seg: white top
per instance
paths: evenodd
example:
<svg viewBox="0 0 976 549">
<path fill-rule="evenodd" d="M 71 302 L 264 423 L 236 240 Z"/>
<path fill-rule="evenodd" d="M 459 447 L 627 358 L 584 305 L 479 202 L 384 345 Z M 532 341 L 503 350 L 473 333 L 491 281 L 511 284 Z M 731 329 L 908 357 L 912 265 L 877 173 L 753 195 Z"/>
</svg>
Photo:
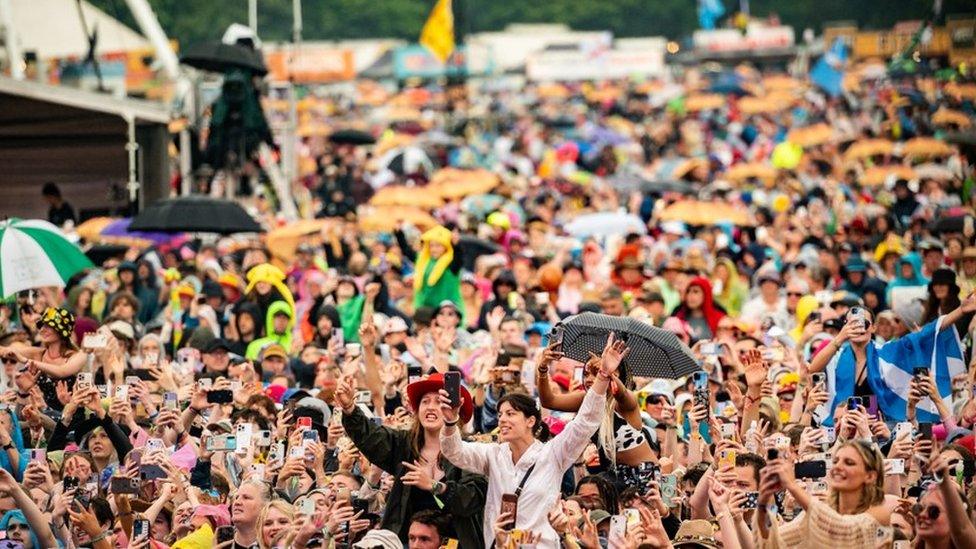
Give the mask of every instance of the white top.
<svg viewBox="0 0 976 549">
<path fill-rule="evenodd" d="M 550 526 L 547 515 L 559 498 L 563 475 L 581 454 L 592 436 L 598 429 L 606 408 L 606 395 L 589 390 L 578 413 L 565 427 L 561 433 L 547 443 L 536 441 L 526 450 L 517 463 L 513 463 L 513 458 L 509 443 L 478 443 L 462 441 L 457 428 L 449 436 L 441 435 L 441 451 L 443 456 L 457 467 L 487 476 L 488 482 L 483 530 L 486 546 L 490 546 L 494 538 L 493 525 L 500 511 L 502 494 L 509 493 L 514 494 L 526 471 L 535 463 L 535 468 L 525 484 L 519 499 L 515 528 L 543 535 L 537 547 L 556 549 L 560 547 L 558 535 Z"/>
</svg>

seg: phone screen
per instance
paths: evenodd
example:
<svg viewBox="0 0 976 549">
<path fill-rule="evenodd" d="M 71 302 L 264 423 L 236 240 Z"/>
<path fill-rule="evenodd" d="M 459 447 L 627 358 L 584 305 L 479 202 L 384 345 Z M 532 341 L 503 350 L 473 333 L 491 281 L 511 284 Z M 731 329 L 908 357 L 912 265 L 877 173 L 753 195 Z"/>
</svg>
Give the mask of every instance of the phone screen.
<svg viewBox="0 0 976 549">
<path fill-rule="evenodd" d="M 444 384 L 445 390 L 448 394 L 453 407 L 457 407 L 461 405 L 460 386 L 460 372 L 449 371 L 444 374 Z"/>
</svg>

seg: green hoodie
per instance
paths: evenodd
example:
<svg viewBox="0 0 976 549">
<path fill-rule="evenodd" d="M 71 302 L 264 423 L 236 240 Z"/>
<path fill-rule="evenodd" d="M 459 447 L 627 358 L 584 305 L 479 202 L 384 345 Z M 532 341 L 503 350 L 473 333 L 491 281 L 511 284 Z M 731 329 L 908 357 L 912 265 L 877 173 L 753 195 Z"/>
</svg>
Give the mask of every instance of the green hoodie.
<svg viewBox="0 0 976 549">
<path fill-rule="evenodd" d="M 295 325 L 295 317 L 294 312 L 286 301 L 279 301 L 272 302 L 269 307 L 266 316 L 266 332 L 267 336 L 253 341 L 249 344 L 246 350 L 245 357 L 252 360 L 257 359 L 262 349 L 266 346 L 275 343 L 282 345 L 287 352 L 291 353 L 292 331 Z M 276 333 L 274 330 L 274 320 L 275 314 L 284 313 L 288 315 L 289 319 L 287 327 L 284 333 Z"/>
</svg>

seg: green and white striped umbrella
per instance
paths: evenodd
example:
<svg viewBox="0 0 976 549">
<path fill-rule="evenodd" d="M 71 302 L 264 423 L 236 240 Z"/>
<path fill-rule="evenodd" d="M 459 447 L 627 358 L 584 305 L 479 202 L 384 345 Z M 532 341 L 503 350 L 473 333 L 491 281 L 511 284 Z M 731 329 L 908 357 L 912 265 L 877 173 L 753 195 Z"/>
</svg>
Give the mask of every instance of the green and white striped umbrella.
<svg viewBox="0 0 976 549">
<path fill-rule="evenodd" d="M 84 269 L 94 266 L 77 245 L 69 241 L 57 227 L 47 221 L 12 218 L 0 223 L 0 296 L 5 298 L 23 290 L 52 286 L 63 287 L 71 276 Z"/>
</svg>

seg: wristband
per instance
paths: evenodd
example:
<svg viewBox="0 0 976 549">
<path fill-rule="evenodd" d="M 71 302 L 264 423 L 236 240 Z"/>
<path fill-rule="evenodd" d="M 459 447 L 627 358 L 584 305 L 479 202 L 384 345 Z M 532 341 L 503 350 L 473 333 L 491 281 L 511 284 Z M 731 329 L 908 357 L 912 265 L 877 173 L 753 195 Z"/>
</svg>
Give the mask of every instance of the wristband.
<svg viewBox="0 0 976 549">
<path fill-rule="evenodd" d="M 444 425 L 449 427 L 453 427 L 457 425 L 458 424 L 458 420 L 456 420 L 452 422 L 445 420 L 444 421 Z"/>
<path fill-rule="evenodd" d="M 107 529 L 106 531 L 101 532 L 98 536 L 95 537 L 90 539 L 89 543 L 93 545 L 98 542 L 103 540 L 107 537 L 108 533 Z"/>
</svg>

